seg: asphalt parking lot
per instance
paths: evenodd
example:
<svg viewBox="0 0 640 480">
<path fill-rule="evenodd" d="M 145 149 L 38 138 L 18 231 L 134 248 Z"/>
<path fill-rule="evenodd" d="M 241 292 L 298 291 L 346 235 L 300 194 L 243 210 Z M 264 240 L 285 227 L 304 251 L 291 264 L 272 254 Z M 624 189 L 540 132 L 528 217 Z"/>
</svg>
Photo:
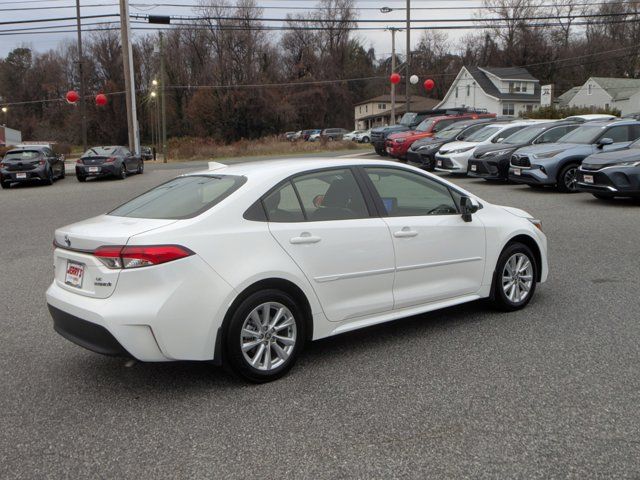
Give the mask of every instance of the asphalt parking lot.
<svg viewBox="0 0 640 480">
<path fill-rule="evenodd" d="M 640 205 L 632 202 L 601 202 L 586 194 L 566 195 L 514 185 L 494 185 L 481 180 L 453 179 L 457 183 L 491 202 L 523 208 L 541 219 L 550 242 L 550 276 L 526 310 L 509 314 L 493 312 L 477 302 L 311 343 L 290 375 L 276 382 L 258 386 L 246 384 L 205 364 L 137 364 L 127 368 L 123 360 L 98 356 L 68 342 L 54 332 L 43 295 L 52 278 L 52 237 L 54 228 L 104 212 L 135 195 L 184 171 L 184 165 L 148 165 L 145 174 L 122 181 L 106 180 L 78 183 L 72 175 L 50 187 L 24 186 L 0 192 L 2 209 L 0 289 L 2 301 L 0 312 L 0 478 L 386 478 L 640 478 L 640 273 Z"/>
</svg>

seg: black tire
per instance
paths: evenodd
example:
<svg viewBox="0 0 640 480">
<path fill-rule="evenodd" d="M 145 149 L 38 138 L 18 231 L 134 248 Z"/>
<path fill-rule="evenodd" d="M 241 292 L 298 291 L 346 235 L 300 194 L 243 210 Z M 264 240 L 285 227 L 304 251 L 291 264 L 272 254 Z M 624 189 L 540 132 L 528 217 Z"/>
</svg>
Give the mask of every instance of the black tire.
<svg viewBox="0 0 640 480">
<path fill-rule="evenodd" d="M 523 308 L 529 303 L 535 292 L 537 275 L 539 266 L 537 265 L 535 257 L 529 247 L 519 242 L 514 242 L 506 246 L 499 257 L 494 273 L 491 292 L 490 303 L 495 309 L 503 311 L 515 311 Z M 507 262 L 516 254 L 525 255 L 529 261 L 532 267 L 532 276 L 530 288 L 526 296 L 521 301 L 514 301 L 509 298 L 505 292 L 503 286 L 503 273 L 505 270 Z"/>
<path fill-rule="evenodd" d="M 86 177 L 85 176 L 77 175 L 76 177 L 79 182 L 81 182 L 81 183 L 86 181 Z"/>
<path fill-rule="evenodd" d="M 125 164 L 124 165 L 124 161 L 121 166 L 119 174 L 117 177 L 118 179 L 123 180 L 127 178 L 127 172 Z"/>
<path fill-rule="evenodd" d="M 45 184 L 50 186 L 51 184 L 52 186 L 55 180 L 54 176 L 53 171 L 52 169 L 49 169 L 47 176 L 45 180 Z"/>
<path fill-rule="evenodd" d="M 60 176 L 59 177 L 60 179 L 64 179 L 66 176 L 66 167 L 64 163 L 63 164 Z"/>
<path fill-rule="evenodd" d="M 6 181 L 0 181 L 0 187 L 3 189 L 9 189 L 11 184 L 10 182 Z"/>
<path fill-rule="evenodd" d="M 363 143 L 368 144 L 370 141 L 369 137 L 366 136 L 361 139 L 361 143 Z"/>
<path fill-rule="evenodd" d="M 137 172 L 137 174 L 143 174 L 144 172 L 144 162 L 145 161 L 141 160 L 138 167 Z"/>
<path fill-rule="evenodd" d="M 272 381 L 282 377 L 292 368 L 305 343 L 305 323 L 302 310 L 291 296 L 282 291 L 274 289 L 268 289 L 253 293 L 241 302 L 232 314 L 224 338 L 225 362 L 232 372 L 246 380 L 255 383 L 262 383 Z M 242 352 L 241 344 L 243 324 L 252 311 L 259 306 L 268 302 L 278 303 L 285 306 L 292 313 L 295 324 L 295 343 L 287 359 L 279 366 L 269 371 L 261 370 L 251 365 Z M 256 349 L 260 349 L 261 345 L 256 345 Z M 273 347 L 269 346 L 270 352 Z"/>
<path fill-rule="evenodd" d="M 377 147 L 373 147 L 375 148 L 375 152 L 379 155 L 385 157 L 387 156 L 387 154 L 386 150 Z"/>
<path fill-rule="evenodd" d="M 576 186 L 577 179 L 576 177 L 578 166 L 579 165 L 575 163 L 564 166 L 558 175 L 557 182 L 557 188 L 559 192 L 566 193 L 578 193 Z"/>
</svg>

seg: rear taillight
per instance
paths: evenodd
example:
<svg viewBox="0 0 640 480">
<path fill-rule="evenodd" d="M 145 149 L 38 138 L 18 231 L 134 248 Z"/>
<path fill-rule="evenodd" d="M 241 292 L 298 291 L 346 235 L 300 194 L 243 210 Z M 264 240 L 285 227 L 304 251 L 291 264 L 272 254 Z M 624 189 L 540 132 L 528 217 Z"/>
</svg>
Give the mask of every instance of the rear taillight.
<svg viewBox="0 0 640 480">
<path fill-rule="evenodd" d="M 116 158 L 114 157 L 110 157 L 105 160 L 106 163 L 112 163 L 116 161 Z"/>
<path fill-rule="evenodd" d="M 41 160 L 38 162 L 40 166 L 44 166 L 46 163 L 46 161 L 45 160 Z"/>
<path fill-rule="evenodd" d="M 174 245 L 154 245 L 152 246 L 105 246 L 97 248 L 93 253 L 106 267 L 113 269 L 123 269 L 137 268 L 162 264 L 193 255 L 195 253 L 185 247 Z"/>
</svg>

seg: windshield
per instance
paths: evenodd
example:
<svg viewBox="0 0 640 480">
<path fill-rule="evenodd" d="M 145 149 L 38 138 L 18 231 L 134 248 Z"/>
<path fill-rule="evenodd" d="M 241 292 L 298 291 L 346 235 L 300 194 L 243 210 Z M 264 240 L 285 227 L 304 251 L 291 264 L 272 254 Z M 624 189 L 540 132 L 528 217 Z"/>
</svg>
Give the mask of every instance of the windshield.
<svg viewBox="0 0 640 480">
<path fill-rule="evenodd" d="M 456 137 L 458 134 L 464 130 L 464 128 L 457 127 L 455 128 L 448 127 L 448 128 L 441 131 L 437 133 L 434 137 L 434 138 L 438 139 L 442 139 L 444 140 Z"/>
<path fill-rule="evenodd" d="M 567 134 L 559 139 L 556 143 L 567 143 L 588 144 L 592 144 L 597 138 L 601 134 L 605 127 L 592 125 L 585 125 L 578 128 Z"/>
<path fill-rule="evenodd" d="M 531 126 L 518 131 L 512 135 L 506 138 L 502 143 L 509 144 L 519 144 L 528 143 L 532 141 L 540 134 L 545 131 L 549 127 L 541 126 Z"/>
<path fill-rule="evenodd" d="M 174 179 L 144 193 L 110 212 L 109 215 L 125 217 L 157 219 L 182 219 L 194 217 L 207 210 L 224 199 L 236 190 L 246 181 L 245 177 L 226 175 L 215 176 L 203 175 L 191 175 Z"/>
<path fill-rule="evenodd" d="M 504 128 L 503 126 L 487 126 L 483 128 L 472 134 L 465 139 L 465 141 L 474 142 L 481 142 L 486 140 L 496 134 Z"/>
<path fill-rule="evenodd" d="M 82 156 L 83 157 L 109 156 L 116 154 L 118 147 L 112 146 L 108 146 L 106 147 L 94 147 L 86 151 Z"/>
<path fill-rule="evenodd" d="M 414 122 L 414 120 L 418 114 L 410 112 L 404 114 L 400 122 L 400 125 L 407 126 L 411 126 Z"/>
<path fill-rule="evenodd" d="M 433 119 L 428 119 L 423 121 L 416 127 L 416 131 L 425 132 L 426 132 L 430 131 L 435 122 Z"/>
<path fill-rule="evenodd" d="M 34 150 L 24 150 L 20 151 L 10 151 L 5 155 L 4 160 L 25 160 L 27 161 L 36 159 L 41 156 L 41 152 Z"/>
</svg>

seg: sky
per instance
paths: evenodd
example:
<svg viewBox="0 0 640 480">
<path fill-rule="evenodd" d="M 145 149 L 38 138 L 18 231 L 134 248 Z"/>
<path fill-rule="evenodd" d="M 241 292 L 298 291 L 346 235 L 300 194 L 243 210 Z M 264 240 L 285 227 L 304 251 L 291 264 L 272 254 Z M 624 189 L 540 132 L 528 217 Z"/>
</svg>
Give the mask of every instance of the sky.
<svg viewBox="0 0 640 480">
<path fill-rule="evenodd" d="M 8 52 L 17 47 L 26 46 L 40 52 L 56 48 L 61 41 L 75 41 L 75 0 L 0 0 L 0 57 L 5 57 Z M 423 0 L 412 0 L 411 5 L 411 16 L 415 21 L 412 26 L 429 25 L 418 20 L 425 19 L 437 20 L 446 19 L 471 18 L 474 13 L 473 8 L 481 5 L 481 0 L 451 0 L 445 1 Z M 403 22 L 393 23 L 392 20 L 406 20 L 406 0 L 355 0 L 359 19 L 378 19 L 384 22 L 365 25 L 383 28 L 389 26 L 404 28 Z M 130 14 L 175 15 L 193 15 L 198 0 L 134 0 L 130 5 Z M 264 9 L 263 17 L 284 18 L 287 13 L 302 13 L 316 4 L 315 0 L 256 0 L 259 7 L 278 7 Z M 373 47 L 379 57 L 389 56 L 391 51 L 391 33 L 387 31 L 371 30 L 354 32 L 363 42 L 366 47 Z M 93 15 L 116 14 L 120 11 L 116 0 L 80 0 L 81 16 Z M 74 30 L 66 33 L 27 33 L 2 35 L 12 29 L 37 28 L 45 25 L 59 25 L 68 27 L 60 30 Z M 17 24 L 5 24 L 9 22 L 36 19 L 65 18 L 72 17 L 74 19 L 47 23 Z M 399 53 L 404 53 L 406 42 L 404 30 L 396 35 L 396 46 Z M 447 35 L 454 41 L 470 30 L 450 30 Z M 117 25 L 119 21 L 116 16 L 109 19 L 85 19 L 82 23 L 113 21 Z M 421 32 L 411 29 L 412 47 L 418 42 Z M 382 13 L 379 9 L 385 6 L 393 10 L 388 13 Z M 433 10 L 434 7 L 453 7 L 457 9 Z M 148 31 L 138 32 L 134 31 L 134 36 L 150 32 Z M 216 4 L 216 0 L 208 0 L 208 3 Z M 270 21 L 267 25 L 278 25 Z M 165 7 L 162 3 L 173 5 Z"/>
</svg>

